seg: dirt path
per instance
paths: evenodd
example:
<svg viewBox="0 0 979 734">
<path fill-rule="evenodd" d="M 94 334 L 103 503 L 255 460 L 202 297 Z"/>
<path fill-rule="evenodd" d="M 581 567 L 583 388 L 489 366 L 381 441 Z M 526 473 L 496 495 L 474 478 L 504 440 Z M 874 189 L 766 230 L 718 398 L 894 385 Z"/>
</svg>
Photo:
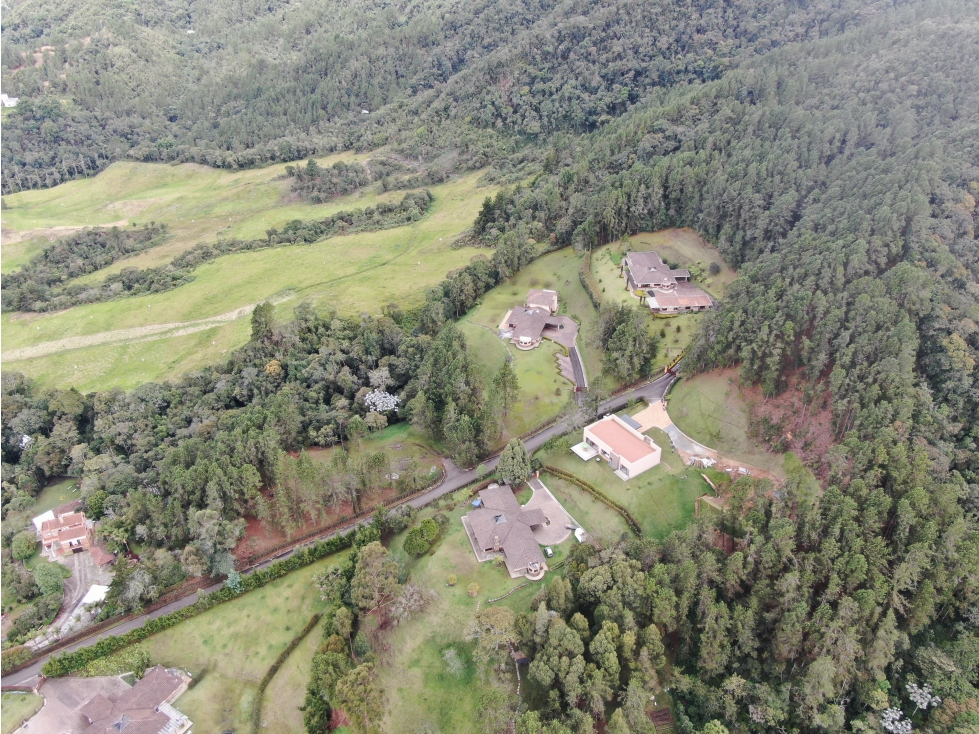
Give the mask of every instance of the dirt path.
<svg viewBox="0 0 979 734">
<path fill-rule="evenodd" d="M 138 342 L 186 335 L 239 319 L 251 313 L 257 304 L 252 303 L 219 315 L 199 320 L 151 325 L 103 332 L 42 343 L 34 346 L 6 351 L 0 355 L 0 362 L 8 362 L 47 356 L 65 351 L 100 345 L 127 342 Z"/>
</svg>

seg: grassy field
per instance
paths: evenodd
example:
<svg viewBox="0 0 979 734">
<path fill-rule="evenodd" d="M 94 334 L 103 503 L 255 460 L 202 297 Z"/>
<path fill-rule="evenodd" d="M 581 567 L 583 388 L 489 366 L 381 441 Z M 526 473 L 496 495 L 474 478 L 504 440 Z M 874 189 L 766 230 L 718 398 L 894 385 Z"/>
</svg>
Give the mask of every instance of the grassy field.
<svg viewBox="0 0 979 734">
<path fill-rule="evenodd" d="M 673 423 L 688 436 L 728 456 L 781 474 L 784 457 L 767 451 L 761 444 L 749 437 L 749 412 L 738 387 L 738 375 L 735 369 L 713 371 L 683 379 L 671 390 L 668 400 L 668 412 Z"/>
<path fill-rule="evenodd" d="M 481 304 L 468 315 L 465 320 L 490 330 L 487 334 L 495 335 L 498 326 L 509 309 L 525 302 L 527 291 L 532 288 L 556 289 L 559 294 L 559 313 L 569 316 L 579 322 L 578 347 L 584 361 L 589 380 L 593 381 L 602 372 L 602 353 L 597 341 L 597 313 L 580 283 L 579 274 L 582 260 L 570 247 L 542 256 L 507 281 L 488 292 L 481 300 Z"/>
<path fill-rule="evenodd" d="M 0 731 L 4 734 L 10 734 L 20 727 L 23 721 L 34 715 L 43 706 L 43 698 L 37 694 L 3 693 L 0 702 L 0 708 L 2 708 L 2 725 Z"/>
<path fill-rule="evenodd" d="M 573 396 L 573 384 L 560 374 L 556 359 L 558 355 L 564 354 L 563 348 L 545 339 L 538 348 L 530 351 L 521 351 L 501 341 L 495 332 L 474 323 L 470 316 L 460 323 L 470 348 L 476 356 L 487 390 L 505 360 L 507 353 L 511 354 L 519 385 L 519 395 L 505 422 L 505 431 L 498 443 L 505 444 L 511 437 L 520 435 L 537 425 L 559 414 Z"/>
<path fill-rule="evenodd" d="M 176 706 L 193 720 L 195 730 L 211 732 L 248 730 L 257 684 L 278 655 L 316 612 L 323 610 L 325 606 L 310 579 L 313 575 L 342 560 L 346 554 L 338 554 L 217 607 L 150 638 L 144 644 L 153 662 L 188 669 L 195 673 L 204 670 L 204 679 L 177 700 Z M 263 704 L 263 719 L 270 723 L 269 731 L 302 732 L 301 716 L 296 710 L 302 703 L 305 691 L 304 665 L 308 666 L 314 641 L 322 636 L 314 629 L 275 678 L 282 675 L 286 685 L 280 685 L 274 678 Z M 301 685 L 288 685 L 302 680 Z"/>
<path fill-rule="evenodd" d="M 595 540 L 605 547 L 619 540 L 625 534 L 632 536 L 629 527 L 623 518 L 609 507 L 575 485 L 545 472 L 541 474 L 541 479 L 551 492 L 572 516 Z"/>
<path fill-rule="evenodd" d="M 26 527 L 32 518 L 55 507 L 80 497 L 80 493 L 76 490 L 79 485 L 79 478 L 68 477 L 55 480 L 44 488 L 37 497 L 34 505 L 26 510 L 9 512 L 3 523 L 8 526 Z"/>
<path fill-rule="evenodd" d="M 477 185 L 478 173 L 431 188 L 437 199 L 429 216 L 409 226 L 384 231 L 331 238 L 311 245 L 290 246 L 226 256 L 197 268 L 193 282 L 174 291 L 73 308 L 63 312 L 43 314 L 3 314 L 4 368 L 22 371 L 46 386 L 73 386 L 86 390 L 127 387 L 147 381 L 164 379 L 215 361 L 247 339 L 250 306 L 268 298 L 277 303 L 277 315 L 285 320 L 303 299 L 322 310 L 335 306 L 344 316 L 376 311 L 394 301 L 407 308 L 422 303 L 425 288 L 441 280 L 449 270 L 466 264 L 476 251 L 470 248 L 451 249 L 451 241 L 471 224 L 481 202 L 493 189 Z M 91 192 L 83 188 L 78 197 L 92 207 Z M 47 216 L 52 204 L 34 201 Z M 302 215 L 290 208 L 283 221 Z M 64 186 L 88 185 L 102 176 Z M 30 193 L 41 197 L 60 188 Z M 227 173 L 212 172 L 216 176 L 232 176 Z M 268 219 L 261 226 L 276 224 Z M 306 211 L 309 218 L 320 214 Z"/>
<path fill-rule="evenodd" d="M 694 517 L 696 498 L 711 491 L 699 472 L 685 466 L 670 450 L 666 442 L 662 463 L 627 482 L 618 478 L 606 462 L 593 461 L 585 462 L 569 451 L 557 450 L 536 456 L 545 463 L 567 471 L 588 482 L 627 507 L 642 527 L 644 535 L 659 539 L 684 526 Z M 577 518 L 589 530 L 589 519 Z M 597 518 L 590 521 L 597 527 L 602 527 L 601 521 Z M 596 511 L 601 518 L 601 511 L 596 507 Z"/>
<path fill-rule="evenodd" d="M 412 428 L 409 422 L 401 421 L 365 438 L 358 444 L 346 443 L 345 447 L 352 455 L 360 451 L 383 451 L 395 467 L 402 465 L 413 458 L 417 458 L 423 468 L 437 465 L 439 455 L 428 436 Z M 306 449 L 312 461 L 328 462 L 333 453 L 339 446 L 334 447 Z"/>
<path fill-rule="evenodd" d="M 384 728 L 390 734 L 406 734 L 421 731 L 434 731 L 468 733 L 482 731 L 476 711 L 481 687 L 480 679 L 471 658 L 472 646 L 463 640 L 463 630 L 475 613 L 478 603 L 485 606 L 489 598 L 495 598 L 524 583 L 525 579 L 512 580 L 505 571 L 493 567 L 492 563 L 477 564 L 460 518 L 470 507 L 464 499 L 452 510 L 443 509 L 450 517 L 450 523 L 434 554 L 415 558 L 406 558 L 401 551 L 403 534 L 392 541 L 392 550 L 404 558 L 413 583 L 424 589 L 434 589 L 440 596 L 426 611 L 396 629 L 389 637 L 391 651 L 380 666 L 381 680 L 387 692 L 388 712 Z M 540 587 L 532 583 L 500 602 L 518 611 L 527 611 L 532 597 Z M 447 671 L 443 654 L 451 646 L 465 664 L 462 673 L 455 677 Z M 469 598 L 467 588 L 472 581 L 480 585 L 477 598 Z M 446 587 L 448 574 L 456 574 L 459 582 L 453 587 Z M 570 540 L 555 549 L 559 558 L 574 541 Z M 421 516 L 431 515 L 430 509 Z"/>
</svg>

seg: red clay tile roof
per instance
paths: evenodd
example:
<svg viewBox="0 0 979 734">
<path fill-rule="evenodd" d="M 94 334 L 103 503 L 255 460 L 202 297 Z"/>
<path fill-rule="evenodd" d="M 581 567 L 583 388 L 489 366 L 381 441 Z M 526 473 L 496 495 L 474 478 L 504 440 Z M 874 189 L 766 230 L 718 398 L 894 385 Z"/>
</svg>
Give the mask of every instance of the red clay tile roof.
<svg viewBox="0 0 979 734">
<path fill-rule="evenodd" d="M 64 528 L 73 527 L 79 525 L 84 525 L 86 521 L 85 514 L 78 512 L 72 512 L 54 519 L 44 521 L 41 526 L 41 532 L 58 531 Z"/>
<path fill-rule="evenodd" d="M 90 549 L 90 553 L 93 560 L 97 565 L 102 566 L 111 563 L 115 561 L 115 556 L 105 548 L 98 545 L 93 545 Z"/>
<path fill-rule="evenodd" d="M 605 443 L 618 455 L 631 463 L 635 462 L 644 458 L 655 452 L 655 449 L 636 436 L 612 416 L 594 423 L 587 427 L 590 432 Z"/>
</svg>

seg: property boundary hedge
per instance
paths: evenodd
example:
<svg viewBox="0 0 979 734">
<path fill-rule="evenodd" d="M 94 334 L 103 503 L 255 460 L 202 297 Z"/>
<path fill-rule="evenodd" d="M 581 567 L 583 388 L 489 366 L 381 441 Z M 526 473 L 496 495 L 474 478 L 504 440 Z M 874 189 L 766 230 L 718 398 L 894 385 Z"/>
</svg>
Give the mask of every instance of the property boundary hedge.
<svg viewBox="0 0 979 734">
<path fill-rule="evenodd" d="M 592 253 L 588 252 L 583 260 L 582 266 L 579 270 L 579 278 L 582 285 L 597 311 L 601 308 L 602 299 L 598 287 L 590 270 Z"/>
<path fill-rule="evenodd" d="M 261 680 L 256 693 L 255 704 L 252 714 L 252 730 L 257 734 L 261 727 L 261 718 L 262 700 L 265 690 L 272 679 L 291 654 L 300 643 L 318 623 L 322 615 L 316 612 L 310 619 L 301 631 L 292 639 L 288 645 L 272 664 Z"/>
<path fill-rule="evenodd" d="M 149 620 L 143 625 L 122 635 L 104 638 L 90 646 L 58 656 L 53 656 L 42 666 L 42 673 L 50 678 L 64 676 L 81 668 L 92 661 L 109 655 L 131 644 L 142 641 L 153 635 L 166 630 L 220 604 L 235 598 L 240 595 L 226 586 L 214 592 L 204 595 L 193 604 L 157 618 Z M 266 569 L 257 570 L 250 574 L 242 577 L 243 593 L 259 588 L 292 572 L 352 546 L 357 529 L 345 533 L 298 550 L 289 557 L 274 563 Z"/>
<path fill-rule="evenodd" d="M 545 471 L 574 484 L 578 486 L 604 503 L 619 513 L 626 521 L 629 526 L 638 536 L 642 536 L 642 530 L 640 525 L 631 514 L 627 508 L 617 502 L 589 483 L 566 471 L 550 465 L 544 465 Z"/>
</svg>

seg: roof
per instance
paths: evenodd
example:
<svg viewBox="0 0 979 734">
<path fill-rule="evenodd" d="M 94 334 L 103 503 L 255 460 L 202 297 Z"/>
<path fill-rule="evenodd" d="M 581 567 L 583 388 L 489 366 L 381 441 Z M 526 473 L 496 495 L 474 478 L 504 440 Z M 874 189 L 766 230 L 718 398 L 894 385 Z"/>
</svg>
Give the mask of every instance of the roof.
<svg viewBox="0 0 979 734">
<path fill-rule="evenodd" d="M 52 519 L 47 520 L 41 523 L 41 532 L 60 531 L 63 529 L 78 526 L 84 526 L 86 519 L 84 514 L 79 512 L 71 512 Z"/>
<path fill-rule="evenodd" d="M 635 420 L 631 416 L 625 415 L 620 415 L 619 418 L 630 427 L 636 430 L 641 432 L 641 424 Z"/>
<path fill-rule="evenodd" d="M 547 290 L 533 289 L 528 292 L 526 303 L 527 306 L 538 306 L 546 308 L 553 314 L 558 310 L 558 293 L 554 290 Z"/>
<path fill-rule="evenodd" d="M 507 324 L 513 329 L 513 339 L 527 338 L 534 341 L 540 338 L 543 330 L 548 324 L 550 314 L 546 309 L 540 308 L 517 307 L 512 310 Z"/>
<path fill-rule="evenodd" d="M 32 522 L 39 533 L 43 525 L 46 522 L 55 518 L 54 514 L 52 510 L 49 510 L 33 518 Z"/>
<path fill-rule="evenodd" d="M 105 548 L 99 545 L 93 545 L 90 549 L 90 555 L 97 565 L 102 566 L 115 561 L 115 556 Z"/>
<path fill-rule="evenodd" d="M 627 427 L 618 416 L 612 415 L 588 426 L 587 430 L 611 448 L 614 453 L 631 463 L 638 461 L 654 453 L 656 449 L 646 442 Z"/>
<path fill-rule="evenodd" d="M 169 716 L 156 710 L 173 696 L 184 684 L 183 678 L 158 665 L 146 671 L 143 678 L 113 701 L 100 694 L 94 697 L 79 710 L 91 724 L 83 730 L 83 734 L 116 734 L 121 731 L 127 734 L 158 734 L 171 720 Z"/>
<path fill-rule="evenodd" d="M 88 536 L 88 528 L 85 524 L 61 529 L 58 533 L 57 540 L 64 542 L 84 538 Z"/>
<path fill-rule="evenodd" d="M 82 507 L 82 500 L 77 499 L 65 503 L 56 507 L 52 511 L 54 516 L 59 517 L 70 513 L 74 513 Z"/>
<path fill-rule="evenodd" d="M 654 250 L 646 252 L 630 252 L 625 255 L 625 259 L 628 266 L 632 280 L 638 286 L 649 283 L 670 286 L 676 285 L 678 277 L 689 278 L 689 270 L 672 270 Z"/>
<path fill-rule="evenodd" d="M 530 527 L 544 523 L 546 518 L 540 509 L 526 510 L 522 508 L 508 485 L 483 489 L 479 494 L 483 506 L 468 513 L 467 518 L 478 543 L 485 549 L 499 545 L 502 549 L 508 566 L 516 570 L 524 568 L 535 562 L 544 564 L 544 557 Z"/>
<path fill-rule="evenodd" d="M 713 302 L 709 295 L 692 284 L 679 282 L 673 291 L 666 292 L 658 290 L 652 290 L 647 295 L 647 302 L 650 308 L 657 309 L 695 307 L 711 307 Z"/>
</svg>

